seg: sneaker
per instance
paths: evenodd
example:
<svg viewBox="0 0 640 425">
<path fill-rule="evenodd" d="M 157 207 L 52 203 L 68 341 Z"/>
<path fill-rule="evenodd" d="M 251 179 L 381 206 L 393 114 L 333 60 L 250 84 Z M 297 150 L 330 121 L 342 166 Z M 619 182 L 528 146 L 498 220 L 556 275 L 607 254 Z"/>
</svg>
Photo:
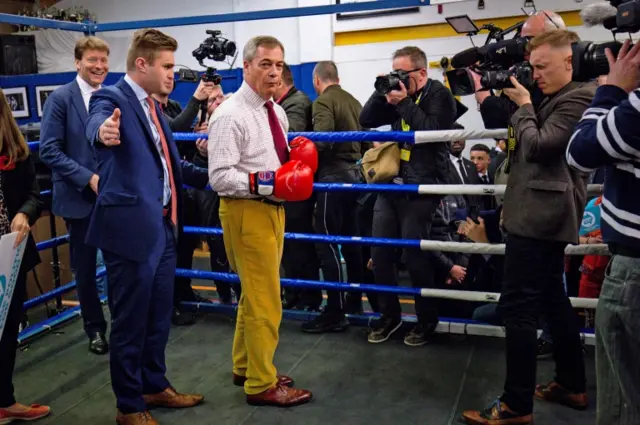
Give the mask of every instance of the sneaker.
<svg viewBox="0 0 640 425">
<path fill-rule="evenodd" d="M 481 411 L 468 410 L 463 412 L 462 418 L 467 424 L 474 425 L 528 425 L 533 424 L 533 414 L 522 415 L 511 410 L 509 408 L 506 404 L 497 399 Z"/>
<path fill-rule="evenodd" d="M 414 347 L 419 347 L 425 345 L 429 342 L 428 337 L 432 334 L 435 329 L 435 326 L 425 326 L 421 324 L 417 324 L 404 338 L 404 343 L 409 346 Z"/>
<path fill-rule="evenodd" d="M 368 342 L 373 343 L 381 343 L 387 341 L 391 336 L 394 333 L 402 326 L 402 321 L 398 318 L 393 318 L 382 316 L 377 323 L 377 326 L 373 329 L 371 331 L 368 336 Z"/>
<path fill-rule="evenodd" d="M 568 390 L 555 382 L 552 382 L 546 385 L 537 385 L 535 392 L 535 396 L 542 400 L 563 405 L 578 410 L 584 410 L 588 407 L 587 394 L 585 393 L 575 393 Z"/>
<path fill-rule="evenodd" d="M 312 320 L 303 324 L 301 328 L 303 332 L 312 333 L 337 332 L 345 331 L 349 327 L 349 323 L 343 313 L 327 312 L 326 310 Z"/>
<path fill-rule="evenodd" d="M 544 359 L 552 357 L 553 353 L 553 344 L 545 341 L 542 339 L 538 339 L 537 352 L 537 359 Z"/>
</svg>

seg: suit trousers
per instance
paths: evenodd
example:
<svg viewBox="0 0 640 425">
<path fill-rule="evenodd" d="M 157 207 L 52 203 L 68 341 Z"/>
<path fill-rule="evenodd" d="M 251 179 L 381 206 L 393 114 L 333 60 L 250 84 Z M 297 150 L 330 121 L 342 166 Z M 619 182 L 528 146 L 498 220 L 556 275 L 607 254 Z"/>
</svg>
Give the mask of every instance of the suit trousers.
<svg viewBox="0 0 640 425">
<path fill-rule="evenodd" d="M 93 333 L 97 332 L 106 333 L 107 326 L 100 301 L 96 279 L 97 249 L 85 243 L 85 238 L 91 217 L 91 215 L 81 219 L 65 219 L 69 234 L 70 240 L 70 262 L 75 275 L 76 285 L 85 331 L 89 336 Z"/>
<path fill-rule="evenodd" d="M 282 306 L 280 280 L 280 265 L 283 252 L 285 220 L 284 207 L 267 204 L 258 200 L 222 198 L 219 212 L 223 230 L 224 244 L 231 267 L 240 277 L 242 292 L 238 305 L 237 318 L 232 353 L 234 374 L 247 377 L 244 387 L 246 394 L 252 395 L 262 393 L 275 385 L 277 381 L 277 372 L 273 361 L 279 338 L 279 328 L 282 317 Z"/>
<path fill-rule="evenodd" d="M 12 299 L 10 304 L 2 337 L 0 341 L 0 373 L 0 408 L 6 408 L 16 403 L 14 396 L 14 389 L 12 379 L 15 364 L 17 345 L 17 341 L 20 323 L 23 316 L 23 306 L 26 296 L 26 272 L 22 270 L 18 276 Z"/>
<path fill-rule="evenodd" d="M 563 387 L 574 392 L 584 392 L 586 388 L 585 368 L 577 314 L 573 309 L 565 292 L 563 280 L 564 266 L 564 251 L 567 243 L 526 238 L 510 234 L 506 243 L 505 268 L 502 292 L 499 303 L 499 311 L 502 315 L 506 332 L 506 355 L 507 373 L 502 400 L 513 410 L 522 414 L 530 414 L 533 409 L 533 399 L 536 382 L 536 353 L 538 316 L 542 314 L 553 340 L 553 355 L 556 365 L 556 374 L 555 381 Z"/>
<path fill-rule="evenodd" d="M 109 304 L 112 320 L 110 339 L 110 360 L 112 385 L 117 401 L 117 406 L 123 414 L 147 411 L 142 395 L 160 393 L 170 386 L 166 378 L 165 351 L 168 340 L 171 321 L 176 263 L 176 243 L 172 223 L 165 217 L 164 235 L 160 239 L 151 256 L 145 262 L 136 262 L 122 257 L 114 252 L 103 250 L 109 284 L 108 288 Z"/>
</svg>

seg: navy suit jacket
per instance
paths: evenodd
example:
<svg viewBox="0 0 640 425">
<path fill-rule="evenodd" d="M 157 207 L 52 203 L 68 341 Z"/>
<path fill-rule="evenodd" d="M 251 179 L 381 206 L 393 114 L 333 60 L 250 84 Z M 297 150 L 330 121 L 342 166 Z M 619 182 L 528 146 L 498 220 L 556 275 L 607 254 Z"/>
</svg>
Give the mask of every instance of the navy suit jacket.
<svg viewBox="0 0 640 425">
<path fill-rule="evenodd" d="M 93 146 L 98 164 L 99 192 L 85 241 L 90 245 L 111 252 L 133 261 L 144 262 L 164 246 L 163 190 L 164 186 L 164 175 L 160 155 L 156 147 L 145 111 L 130 86 L 124 79 L 120 79 L 115 85 L 101 89 L 92 95 L 86 129 L 86 137 Z M 178 228 L 173 230 L 176 238 L 181 231 L 182 209 L 182 190 L 183 182 L 195 187 L 204 188 L 208 182 L 207 170 L 180 160 L 177 148 L 168 124 L 156 102 L 156 111 L 168 144 L 176 188 L 178 211 Z M 121 110 L 120 127 L 120 145 L 108 147 L 98 141 L 99 128 L 112 114 L 116 107 Z"/>
<path fill-rule="evenodd" d="M 44 107 L 41 125 L 40 158 L 52 171 L 53 189 L 52 210 L 54 214 L 66 218 L 79 219 L 88 217 L 96 201 L 95 194 L 88 185 L 91 178 L 96 172 L 96 164 L 92 148 L 85 136 L 85 125 L 87 117 L 87 112 L 78 83 L 75 79 L 73 81 L 55 90 L 48 98 Z"/>
</svg>

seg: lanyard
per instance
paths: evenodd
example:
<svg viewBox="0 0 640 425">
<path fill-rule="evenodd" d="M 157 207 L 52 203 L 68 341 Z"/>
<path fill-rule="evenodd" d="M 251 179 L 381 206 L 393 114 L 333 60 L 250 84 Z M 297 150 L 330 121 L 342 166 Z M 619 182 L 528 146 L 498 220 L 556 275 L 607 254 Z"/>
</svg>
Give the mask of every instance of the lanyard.
<svg viewBox="0 0 640 425">
<path fill-rule="evenodd" d="M 427 93 L 430 87 L 431 81 L 432 80 L 429 80 L 420 94 L 416 100 L 415 105 L 419 105 L 423 95 Z M 401 124 L 403 133 L 411 130 L 410 126 L 406 123 L 404 119 L 402 119 Z"/>
</svg>

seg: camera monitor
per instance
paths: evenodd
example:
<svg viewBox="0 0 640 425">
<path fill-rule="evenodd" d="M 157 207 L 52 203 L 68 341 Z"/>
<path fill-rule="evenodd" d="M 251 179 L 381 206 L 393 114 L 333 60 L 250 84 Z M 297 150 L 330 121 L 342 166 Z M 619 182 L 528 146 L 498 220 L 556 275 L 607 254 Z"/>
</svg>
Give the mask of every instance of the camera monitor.
<svg viewBox="0 0 640 425">
<path fill-rule="evenodd" d="M 461 34 L 478 33 L 480 30 L 473 21 L 468 15 L 459 15 L 445 18 L 447 22 L 457 33 Z"/>
</svg>

